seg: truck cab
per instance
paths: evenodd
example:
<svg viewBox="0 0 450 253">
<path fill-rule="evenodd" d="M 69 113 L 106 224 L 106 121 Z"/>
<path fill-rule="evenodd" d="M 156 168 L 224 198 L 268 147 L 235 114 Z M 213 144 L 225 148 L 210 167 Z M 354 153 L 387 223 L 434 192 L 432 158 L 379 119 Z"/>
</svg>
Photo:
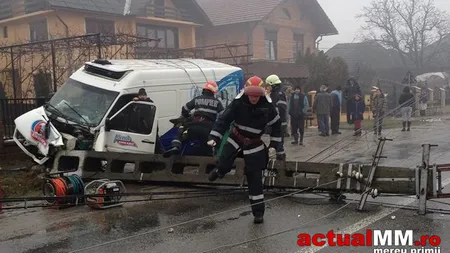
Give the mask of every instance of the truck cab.
<svg viewBox="0 0 450 253">
<path fill-rule="evenodd" d="M 167 149 L 176 132 L 170 120 L 179 117 L 182 106 L 199 94 L 205 83 L 211 79 L 219 85 L 219 97 L 225 108 L 243 87 L 244 81 L 243 71 L 239 68 L 225 64 L 201 59 L 181 59 L 159 60 L 98 60 L 86 63 L 73 74 L 45 105 L 28 112 L 15 119 L 16 126 L 14 140 L 18 146 L 38 164 L 49 166 L 57 151 L 90 150 L 101 152 L 118 152 L 144 154 L 155 154 L 157 148 L 158 134 L 162 145 Z M 133 100 L 141 88 L 145 89 L 149 97 L 154 102 Z"/>
</svg>

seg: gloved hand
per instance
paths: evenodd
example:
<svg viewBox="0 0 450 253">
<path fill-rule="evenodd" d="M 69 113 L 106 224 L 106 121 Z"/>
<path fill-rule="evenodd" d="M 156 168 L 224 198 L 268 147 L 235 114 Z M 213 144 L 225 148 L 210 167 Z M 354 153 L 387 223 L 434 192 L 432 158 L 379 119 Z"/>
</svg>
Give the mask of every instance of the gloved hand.
<svg viewBox="0 0 450 253">
<path fill-rule="evenodd" d="M 270 148 L 268 149 L 272 148 L 276 149 L 278 145 L 278 142 L 271 141 L 269 144 L 268 148 Z"/>
<path fill-rule="evenodd" d="M 217 144 L 215 140 L 211 140 L 207 142 L 208 145 L 212 147 L 215 147 L 216 145 Z"/>
<path fill-rule="evenodd" d="M 268 150 L 268 152 L 269 158 L 273 158 L 276 157 L 276 149 L 272 147 L 271 146 Z"/>
</svg>

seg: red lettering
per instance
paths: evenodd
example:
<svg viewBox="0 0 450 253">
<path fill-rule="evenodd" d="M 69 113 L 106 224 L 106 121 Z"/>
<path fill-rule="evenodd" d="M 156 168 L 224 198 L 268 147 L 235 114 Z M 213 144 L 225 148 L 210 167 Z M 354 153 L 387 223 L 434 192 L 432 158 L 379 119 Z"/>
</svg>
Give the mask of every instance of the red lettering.
<svg viewBox="0 0 450 253">
<path fill-rule="evenodd" d="M 321 233 L 313 235 L 312 242 L 313 245 L 318 246 L 324 246 L 326 242 L 324 241 L 319 241 L 319 239 L 324 239 L 326 238 L 324 234 L 319 234 Z"/>
<path fill-rule="evenodd" d="M 434 247 L 436 247 L 440 245 L 441 243 L 441 238 L 438 236 L 434 235 L 430 237 L 429 240 L 429 244 Z"/>
<path fill-rule="evenodd" d="M 298 246 L 302 247 L 307 246 L 311 246 L 311 238 L 309 234 L 301 233 L 303 234 L 299 234 L 298 237 L 299 238 L 297 242 Z"/>
<path fill-rule="evenodd" d="M 337 245 L 341 247 L 344 246 L 350 246 L 350 234 L 338 234 L 337 237 Z"/>
<path fill-rule="evenodd" d="M 373 238 L 372 230 L 366 230 L 366 245 L 364 246 L 372 246 L 372 242 Z"/>
<path fill-rule="evenodd" d="M 328 245 L 331 246 L 336 246 L 336 242 L 335 244 L 334 239 L 336 235 L 335 235 L 333 230 L 330 230 L 327 234 Z"/>
<path fill-rule="evenodd" d="M 352 246 L 356 246 L 354 247 L 361 246 L 365 246 L 364 243 L 365 236 L 363 234 L 357 233 L 352 235 L 352 243 L 351 241 Z"/>
<path fill-rule="evenodd" d="M 426 246 L 427 242 L 426 244 L 426 240 L 428 239 L 428 236 L 421 236 L 421 246 Z"/>
</svg>

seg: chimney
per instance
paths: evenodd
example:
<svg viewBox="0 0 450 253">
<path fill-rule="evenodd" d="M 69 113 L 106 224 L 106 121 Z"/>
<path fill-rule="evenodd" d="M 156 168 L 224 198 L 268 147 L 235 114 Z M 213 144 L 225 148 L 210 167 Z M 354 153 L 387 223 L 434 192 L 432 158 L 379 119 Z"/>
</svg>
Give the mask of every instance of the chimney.
<svg viewBox="0 0 450 253">
<path fill-rule="evenodd" d="M 130 14 L 131 10 L 131 0 L 126 0 L 124 8 L 124 12 L 123 15 L 125 16 Z"/>
</svg>

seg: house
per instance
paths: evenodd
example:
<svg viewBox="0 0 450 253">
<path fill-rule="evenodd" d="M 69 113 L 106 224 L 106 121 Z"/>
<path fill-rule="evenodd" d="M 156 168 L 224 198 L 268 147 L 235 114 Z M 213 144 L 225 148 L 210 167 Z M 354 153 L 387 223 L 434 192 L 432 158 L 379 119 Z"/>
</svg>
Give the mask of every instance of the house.
<svg viewBox="0 0 450 253">
<path fill-rule="evenodd" d="M 316 51 L 316 41 L 322 36 L 339 34 L 336 29 L 324 11 L 316 0 L 226 0 L 195 0 L 209 19 L 209 23 L 197 28 L 197 45 L 205 46 L 223 43 L 246 44 L 250 45 L 249 53 L 253 56 L 253 61 L 257 62 L 250 72 L 263 76 L 271 75 L 260 69 L 266 69 L 276 73 L 281 72 L 286 73 L 284 77 L 305 77 L 309 75 L 307 69 L 294 64 L 280 64 L 279 62 L 292 63 L 298 54 L 304 54 L 308 47 L 312 52 Z"/>
<path fill-rule="evenodd" d="M 1 0 L 0 5 L 0 44 L 4 46 L 28 43 L 36 43 L 49 40 L 89 34 L 101 33 L 113 37 L 119 34 L 126 34 L 149 38 L 157 38 L 161 41 L 147 41 L 139 44 L 134 57 L 141 58 L 156 45 L 156 49 L 167 49 L 191 48 L 196 46 L 196 28 L 206 22 L 205 16 L 194 0 L 55 0 Z M 18 55 L 25 51 L 17 47 L 0 47 L 0 69 L 3 69 L 0 80 L 9 97 L 32 97 L 36 91 L 30 88 L 34 77 L 27 74 L 37 71 L 37 67 L 47 53 L 38 54 L 33 51 L 34 58 L 25 60 L 26 55 Z M 65 57 L 75 59 L 83 52 L 74 49 L 70 57 L 59 52 L 55 57 L 60 68 Z M 13 65 L 9 54 L 13 50 L 15 60 Z M 51 46 L 41 43 L 42 51 L 46 50 Z M 125 46 L 120 53 L 123 57 L 127 57 Z M 76 67 L 88 58 L 82 57 Z M 61 74 L 49 75 L 58 78 Z M 91 46 L 95 47 L 95 40 Z M 55 79 L 51 82 L 56 84 Z M 95 53 L 88 52 L 94 56 Z"/>
</svg>

